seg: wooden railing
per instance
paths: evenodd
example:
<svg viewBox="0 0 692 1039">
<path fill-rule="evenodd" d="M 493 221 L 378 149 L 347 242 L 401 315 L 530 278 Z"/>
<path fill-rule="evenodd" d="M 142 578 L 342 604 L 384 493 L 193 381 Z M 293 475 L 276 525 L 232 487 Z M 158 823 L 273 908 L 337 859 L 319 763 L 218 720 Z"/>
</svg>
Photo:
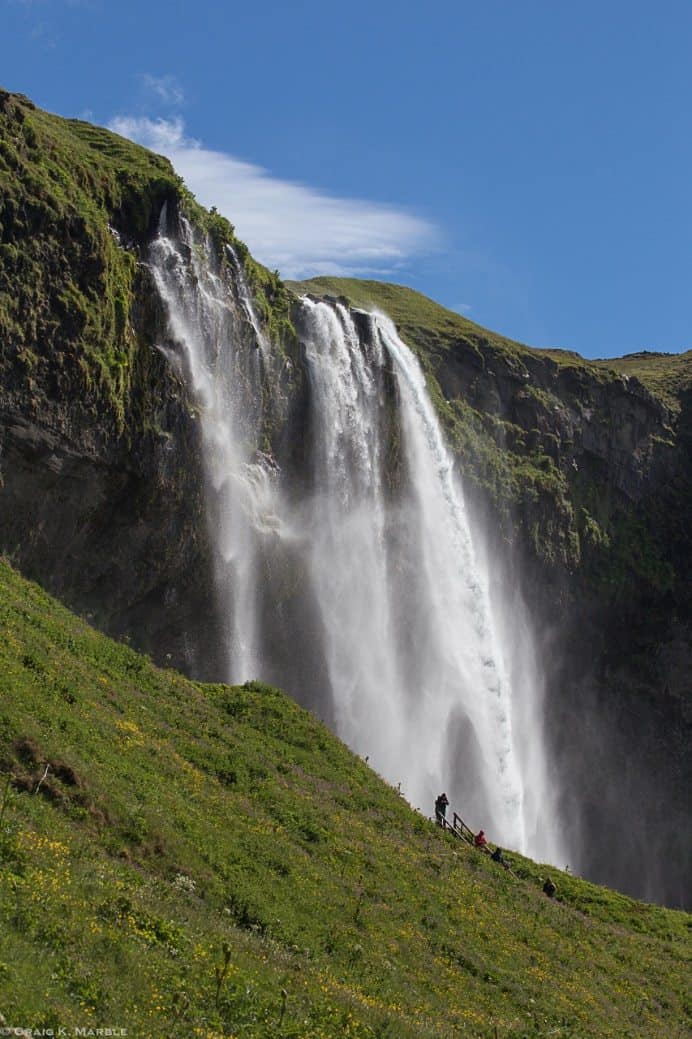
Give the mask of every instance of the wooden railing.
<svg viewBox="0 0 692 1039">
<path fill-rule="evenodd" d="M 461 818 L 456 812 L 454 812 L 451 823 L 445 816 L 438 816 L 437 820 L 440 826 L 458 839 L 462 840 L 477 848 L 481 852 L 492 855 L 492 847 L 488 844 L 481 846 L 475 845 L 475 833 Z M 508 861 L 501 857 L 498 861 L 515 879 L 516 875 L 512 870 Z"/>
<path fill-rule="evenodd" d="M 461 837 L 473 845 L 475 835 L 471 828 L 466 825 L 455 811 L 453 814 L 453 827 L 455 831 L 459 833 Z"/>
<path fill-rule="evenodd" d="M 454 811 L 451 823 L 444 815 L 439 817 L 440 825 L 459 839 L 463 840 L 473 845 L 475 836 L 473 832 L 464 822 L 458 814 Z"/>
</svg>

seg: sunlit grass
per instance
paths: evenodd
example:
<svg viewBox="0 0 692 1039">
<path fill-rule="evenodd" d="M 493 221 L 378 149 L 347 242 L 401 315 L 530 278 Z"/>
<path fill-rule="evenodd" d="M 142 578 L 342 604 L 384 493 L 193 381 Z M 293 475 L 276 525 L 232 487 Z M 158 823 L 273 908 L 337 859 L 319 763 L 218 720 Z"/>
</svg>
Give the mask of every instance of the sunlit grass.
<svg viewBox="0 0 692 1039">
<path fill-rule="evenodd" d="M 514 877 L 479 852 L 446 836 L 405 802 L 312 717 L 279 692 L 257 683 L 240 688 L 200 685 L 155 667 L 127 647 L 103 638 L 3 564 L 0 568 L 0 663 L 4 681 L 0 721 L 0 756 L 4 775 L 12 775 L 2 827 L 0 1009 L 10 1024 L 39 1028 L 118 1024 L 134 1036 L 196 1035 L 374 1037 L 520 1036 L 622 1036 L 683 1035 L 687 916 L 640 903 L 554 870 L 559 897 L 551 902 L 540 891 L 544 869 L 514 855 Z"/>
</svg>

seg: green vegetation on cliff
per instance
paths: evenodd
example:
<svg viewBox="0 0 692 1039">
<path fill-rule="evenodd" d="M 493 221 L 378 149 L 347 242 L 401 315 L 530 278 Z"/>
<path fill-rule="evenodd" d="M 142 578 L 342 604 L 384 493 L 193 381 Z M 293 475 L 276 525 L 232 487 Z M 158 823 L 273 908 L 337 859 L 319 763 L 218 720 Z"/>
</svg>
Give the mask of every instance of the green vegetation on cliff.
<svg viewBox="0 0 692 1039">
<path fill-rule="evenodd" d="M 77 120 L 66 120 L 44 113 L 20 96 L 0 92 L 0 362 L 6 387 L 21 384 L 38 410 L 47 385 L 79 397 L 91 396 L 95 409 L 102 400 L 112 407 L 122 426 L 137 344 L 133 326 L 132 307 L 137 271 L 137 254 L 118 235 L 141 241 L 154 225 L 163 201 L 179 191 L 181 183 L 168 161 L 99 128 Z"/>
<path fill-rule="evenodd" d="M 579 414 L 594 408 L 594 392 L 616 393 L 627 374 L 633 386 L 645 385 L 674 415 L 690 373 L 690 354 L 675 358 L 639 354 L 616 362 L 587 362 L 573 353 L 533 350 L 486 330 L 408 288 L 378 282 L 331 278 L 286 284 L 255 261 L 224 216 L 198 206 L 167 160 L 102 128 L 42 112 L 23 96 L 0 91 L 0 406 L 61 430 L 87 429 L 91 443 L 125 433 L 129 446 L 141 432 L 158 434 L 158 417 L 168 398 L 166 365 L 153 349 L 160 317 L 144 260 L 164 201 L 187 214 L 197 229 L 215 241 L 219 265 L 228 265 L 227 244 L 232 245 L 245 270 L 260 318 L 276 347 L 295 347 L 290 290 L 337 295 L 360 307 L 378 306 L 389 314 L 421 359 L 433 397 L 467 477 L 492 504 L 508 537 L 517 523 L 541 560 L 578 567 L 584 548 L 594 543 L 594 522 L 599 526 L 598 545 L 610 544 L 622 525 L 611 514 L 597 516 L 590 500 L 603 489 L 581 496 L 581 483 L 574 478 L 571 410 Z M 651 453 L 672 443 L 670 430 L 662 425 Z M 614 427 L 617 414 L 602 417 Z"/>
<path fill-rule="evenodd" d="M 279 278 L 254 261 L 226 219 L 199 206 L 167 160 L 107 130 L 75 119 L 64 119 L 37 109 L 27 98 L 0 90 L 0 375 L 5 395 L 20 394 L 25 412 L 28 406 L 39 415 L 47 399 L 78 400 L 86 413 L 107 421 L 110 414 L 118 431 L 148 418 L 136 412 L 146 408 L 145 398 L 151 378 L 151 345 L 141 317 L 151 291 L 142 265 L 148 241 L 155 232 L 161 208 L 166 201 L 186 213 L 198 230 L 208 233 L 217 245 L 220 263 L 225 262 L 223 244 L 233 244 L 243 263 L 260 312 L 272 336 L 280 341 L 290 334 L 289 295 Z"/>
<path fill-rule="evenodd" d="M 0 1012 L 11 1027 L 120 1027 L 135 1039 L 169 1036 L 422 1039 L 426 1037 L 644 1037 L 686 1034 L 687 916 L 642 904 L 555 871 L 559 898 L 551 902 L 541 893 L 541 867 L 513 855 L 514 877 L 473 849 L 451 839 L 418 814 L 312 717 L 276 690 L 253 682 L 241 688 L 192 683 L 98 634 L 0 562 L 0 663 L 4 680 L 0 715 Z"/>
<path fill-rule="evenodd" d="M 675 414 L 679 412 L 681 395 L 692 386 L 692 349 L 680 354 L 664 354 L 648 351 L 635 353 L 618 358 L 594 362 L 599 366 L 610 368 L 628 377 L 636 378 L 656 397 L 660 400 Z"/>
</svg>

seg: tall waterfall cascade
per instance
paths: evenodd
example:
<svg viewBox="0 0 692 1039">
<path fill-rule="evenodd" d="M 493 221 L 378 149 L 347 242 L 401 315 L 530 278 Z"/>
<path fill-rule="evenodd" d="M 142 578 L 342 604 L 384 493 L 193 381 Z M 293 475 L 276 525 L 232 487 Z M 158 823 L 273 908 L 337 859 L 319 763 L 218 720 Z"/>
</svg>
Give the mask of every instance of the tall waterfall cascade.
<svg viewBox="0 0 692 1039">
<path fill-rule="evenodd" d="M 539 674 L 529 653 L 517 653 L 492 591 L 491 572 L 474 538 L 464 496 L 418 361 L 385 314 L 352 311 L 337 302 L 301 300 L 297 320 L 301 349 L 303 405 L 300 425 L 287 440 L 301 439 L 300 465 L 266 449 L 266 413 L 272 409 L 272 383 L 282 362 L 260 327 L 239 257 L 229 248 L 225 272 L 211 248 L 184 222 L 170 235 L 163 213 L 160 232 L 151 247 L 150 266 L 167 315 L 166 335 L 159 346 L 187 383 L 198 411 L 204 456 L 210 537 L 214 547 L 229 682 L 257 678 L 277 683 L 326 718 L 341 738 L 427 814 L 442 789 L 467 822 L 501 844 L 556 862 L 564 860 L 553 823 L 548 772 L 542 751 Z"/>
</svg>

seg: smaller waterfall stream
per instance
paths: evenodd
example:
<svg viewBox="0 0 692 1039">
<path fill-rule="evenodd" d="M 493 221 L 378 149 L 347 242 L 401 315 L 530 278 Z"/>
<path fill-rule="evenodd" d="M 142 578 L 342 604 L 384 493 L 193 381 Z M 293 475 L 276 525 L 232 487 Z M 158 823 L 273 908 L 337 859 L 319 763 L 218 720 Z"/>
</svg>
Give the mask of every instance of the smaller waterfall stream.
<svg viewBox="0 0 692 1039">
<path fill-rule="evenodd" d="M 208 490 L 209 527 L 214 549 L 230 681 L 262 678 L 278 683 L 331 719 L 339 735 L 426 812 L 443 787 L 471 825 L 483 825 L 502 843 L 528 852 L 537 847 L 554 861 L 558 850 L 537 839 L 536 808 L 546 789 L 540 737 L 529 681 L 515 687 L 505 639 L 493 616 L 487 567 L 475 549 L 465 503 L 419 363 L 387 316 L 347 310 L 342 304 L 302 299 L 297 317 L 306 397 L 290 439 L 302 438 L 298 483 L 291 483 L 283 457 L 271 461 L 262 453 L 264 416 L 272 407 L 273 347 L 262 333 L 238 256 L 229 248 L 225 276 L 209 244 L 199 240 L 183 220 L 178 237 L 168 236 L 164 212 L 160 234 L 151 246 L 150 265 L 167 314 L 168 335 L 160 347 L 188 384 L 199 412 Z"/>
<path fill-rule="evenodd" d="M 260 325 L 255 310 L 242 266 L 233 245 L 227 244 L 226 249 L 232 264 L 239 298 L 246 316 L 253 330 L 256 342 L 265 363 L 268 364 L 271 350 L 269 342 Z"/>
<path fill-rule="evenodd" d="M 200 413 L 200 425 L 203 441 L 212 539 L 217 555 L 217 584 L 227 635 L 228 680 L 241 681 L 262 671 L 257 626 L 257 573 L 258 543 L 264 531 L 277 525 L 273 473 L 260 454 L 258 441 L 263 394 L 264 357 L 254 336 L 247 334 L 248 311 L 239 309 L 226 281 L 219 275 L 209 242 L 197 240 L 189 224 L 181 217 L 181 241 L 167 236 L 163 210 L 161 231 L 150 247 L 151 270 L 168 315 L 168 342 L 161 346 L 171 363 L 188 383 Z M 239 294 L 245 305 L 250 297 L 242 280 Z M 237 279 L 240 270 L 234 255 Z"/>
</svg>

